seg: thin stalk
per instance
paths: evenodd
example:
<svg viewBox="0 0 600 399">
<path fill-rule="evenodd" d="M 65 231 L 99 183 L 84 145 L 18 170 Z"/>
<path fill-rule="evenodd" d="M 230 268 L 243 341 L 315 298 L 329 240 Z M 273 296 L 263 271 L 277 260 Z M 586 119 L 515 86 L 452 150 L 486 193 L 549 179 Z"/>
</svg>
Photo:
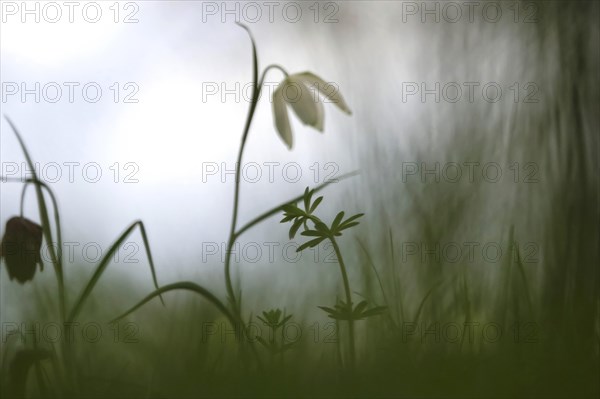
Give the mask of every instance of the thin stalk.
<svg viewBox="0 0 600 399">
<path fill-rule="evenodd" d="M 349 307 L 353 306 L 352 305 L 351 298 L 351 292 L 346 269 L 341 252 L 335 238 L 331 235 L 330 240 L 334 248 L 335 253 L 339 264 L 344 286 L 346 301 Z M 354 330 L 354 321 L 351 316 L 348 321 L 349 329 L 350 366 L 352 372 L 354 370 L 355 358 Z"/>
<path fill-rule="evenodd" d="M 62 261 L 62 232 L 60 220 L 60 215 L 58 209 L 58 205 L 57 200 L 53 192 L 50 188 L 45 182 L 38 180 L 31 179 L 27 179 L 23 187 L 21 198 L 20 209 L 20 216 L 23 217 L 24 213 L 24 202 L 26 190 L 29 184 L 33 184 L 42 186 L 46 191 L 50 197 L 53 206 L 54 212 L 55 223 L 57 242 L 57 249 L 58 259 Z"/>
<path fill-rule="evenodd" d="M 287 79 L 289 75 L 287 71 L 284 68 L 277 64 L 271 64 L 265 68 L 262 74 L 258 85 L 259 91 L 261 90 L 267 73 L 272 69 L 277 69 L 281 71 Z"/>
<path fill-rule="evenodd" d="M 62 257 L 59 251 L 58 255 L 52 245 L 52 237 L 46 204 L 42 190 L 42 186 L 35 183 L 35 189 L 37 197 L 41 224 L 43 229 L 43 235 L 49 247 L 50 256 L 54 267 L 57 278 L 61 322 L 64 323 L 66 314 L 66 304 L 63 273 L 62 262 Z M 6 120 L 13 131 L 24 154 L 28 165 L 31 169 L 34 181 L 39 181 L 32 159 L 22 138 L 18 130 L 11 120 L 5 115 Z"/>
<path fill-rule="evenodd" d="M 232 214 L 232 220 L 225 258 L 225 278 L 227 293 L 232 306 L 235 312 L 241 316 L 241 309 L 238 309 L 237 303 L 231 277 L 230 268 L 230 257 L 231 251 L 239 234 L 236 233 L 236 228 L 238 215 L 239 201 L 241 165 L 249 131 L 260 95 L 263 83 L 267 73 L 271 69 L 279 69 L 287 78 L 288 74 L 284 68 L 276 64 L 269 65 L 262 73 L 259 81 L 257 78 L 256 54 L 254 49 L 255 66 L 254 64 L 253 93 L 239 149 L 236 165 L 235 181 L 234 202 Z"/>
<path fill-rule="evenodd" d="M 238 313 L 237 304 L 230 274 L 230 258 L 231 250 L 235 242 L 235 230 L 237 222 L 239 202 L 241 163 L 246 142 L 249 130 L 256 106 L 256 87 L 255 85 L 253 96 L 248 115 L 243 135 L 238 154 L 236 165 L 234 198 L 233 213 L 225 260 L 225 275 L 226 287 L 230 302 L 235 312 Z"/>
<path fill-rule="evenodd" d="M 241 316 L 241 310 L 236 297 L 232 282 L 230 269 L 231 267 L 231 252 L 236 239 L 236 229 L 239 206 L 240 184 L 241 165 L 244 151 L 251 124 L 253 119 L 266 73 L 272 68 L 279 68 L 287 77 L 287 72 L 281 67 L 277 65 L 270 65 L 262 73 L 260 80 L 258 78 L 258 62 L 255 42 L 251 32 L 245 25 L 239 23 L 237 24 L 246 31 L 250 38 L 252 46 L 253 80 L 252 78 L 253 86 L 252 98 L 248 112 L 239 149 L 236 163 L 234 199 L 231 224 L 225 259 L 224 270 L 226 290 L 233 312 L 241 326 L 244 327 L 244 322 Z"/>
</svg>

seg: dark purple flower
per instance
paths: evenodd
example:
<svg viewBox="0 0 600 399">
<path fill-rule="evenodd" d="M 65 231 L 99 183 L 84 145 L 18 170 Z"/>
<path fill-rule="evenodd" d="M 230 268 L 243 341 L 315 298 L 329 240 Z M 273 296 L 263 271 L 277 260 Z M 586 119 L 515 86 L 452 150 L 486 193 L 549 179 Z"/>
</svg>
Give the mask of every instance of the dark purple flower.
<svg viewBox="0 0 600 399">
<path fill-rule="evenodd" d="M 13 217 L 7 221 L 4 235 L 0 244 L 0 255 L 5 261 L 10 279 L 16 278 L 21 284 L 33 279 L 36 269 L 38 263 L 43 271 L 43 264 L 41 259 L 42 231 L 41 226 L 23 217 Z"/>
</svg>

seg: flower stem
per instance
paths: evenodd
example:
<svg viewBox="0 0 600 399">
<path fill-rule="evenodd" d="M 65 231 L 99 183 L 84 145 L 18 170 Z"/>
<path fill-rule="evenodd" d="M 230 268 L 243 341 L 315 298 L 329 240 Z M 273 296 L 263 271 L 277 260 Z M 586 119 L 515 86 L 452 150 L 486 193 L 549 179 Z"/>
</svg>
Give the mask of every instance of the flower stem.
<svg viewBox="0 0 600 399">
<path fill-rule="evenodd" d="M 249 131 L 260 95 L 264 81 L 266 75 L 270 69 L 279 69 L 287 78 L 288 74 L 284 68 L 276 64 L 271 64 L 265 68 L 258 82 L 255 79 L 253 90 L 252 101 L 251 101 L 238 154 L 236 165 L 234 200 L 232 220 L 225 259 L 225 275 L 226 289 L 234 311 L 239 316 L 241 316 L 241 309 L 238 309 L 237 302 L 231 278 L 230 267 L 230 254 L 238 235 L 236 231 L 239 203 L 241 164 L 246 143 Z"/>
<path fill-rule="evenodd" d="M 249 131 L 256 107 L 260 91 L 256 78 L 257 72 L 254 71 L 253 93 L 239 149 L 235 170 L 235 183 L 234 200 L 232 220 L 226 253 L 225 264 L 225 276 L 226 288 L 228 296 L 235 314 L 241 317 L 241 311 L 238 307 L 231 279 L 230 268 L 230 256 L 236 237 L 235 231 L 237 222 L 239 201 L 240 181 L 241 165 L 243 154 Z"/>
<path fill-rule="evenodd" d="M 5 115 L 5 118 L 16 137 L 26 159 L 28 165 L 32 171 L 33 178 L 38 204 L 41 225 L 43 229 L 43 235 L 49 248 L 50 258 L 55 270 L 57 278 L 59 305 L 59 310 L 61 322 L 65 322 L 66 309 L 66 305 L 62 259 L 61 248 L 54 249 L 47 208 L 41 185 L 36 183 L 40 181 L 37 176 L 32 159 L 21 135 L 11 119 Z"/>
<path fill-rule="evenodd" d="M 248 122 L 246 128 L 239 151 L 236 165 L 235 184 L 234 200 L 232 221 L 230 231 L 226 253 L 225 262 L 225 274 L 226 288 L 228 296 L 234 311 L 234 313 L 239 314 L 236 297 L 233 288 L 230 272 L 230 254 L 236 239 L 235 230 L 237 222 L 239 199 L 240 178 L 241 162 L 247 135 L 247 130 L 249 127 L 250 123 Z M 255 108 L 251 106 L 250 112 L 252 115 L 254 108 Z M 249 113 L 248 121 L 252 121 Z"/>
<path fill-rule="evenodd" d="M 334 248 L 335 253 L 338 260 L 343 281 L 346 298 L 347 305 L 352 309 L 351 293 L 346 269 L 341 252 L 335 238 L 331 235 L 330 240 Z M 354 371 L 355 357 L 354 330 L 354 321 L 351 316 L 348 320 L 349 330 L 349 346 L 350 366 L 350 370 Z"/>
<path fill-rule="evenodd" d="M 277 69 L 281 71 L 287 79 L 289 75 L 287 71 L 281 66 L 277 64 L 270 64 L 270 65 L 266 67 L 262 74 L 258 84 L 259 88 L 259 90 L 261 89 L 265 79 L 266 75 L 270 69 Z"/>
</svg>

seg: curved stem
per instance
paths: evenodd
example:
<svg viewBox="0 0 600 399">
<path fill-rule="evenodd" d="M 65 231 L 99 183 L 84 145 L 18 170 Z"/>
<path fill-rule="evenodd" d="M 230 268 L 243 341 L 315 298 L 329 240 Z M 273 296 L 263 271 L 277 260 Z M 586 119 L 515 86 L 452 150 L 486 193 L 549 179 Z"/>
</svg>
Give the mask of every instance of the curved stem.
<svg viewBox="0 0 600 399">
<path fill-rule="evenodd" d="M 281 66 L 277 64 L 271 64 L 265 68 L 263 72 L 259 81 L 258 87 L 260 91 L 261 90 L 267 73 L 272 69 L 277 69 L 281 71 L 284 75 L 286 78 L 290 76 L 289 75 L 287 71 Z"/>
<path fill-rule="evenodd" d="M 253 95 L 239 150 L 235 170 L 235 185 L 234 198 L 233 213 L 225 260 L 225 273 L 226 287 L 230 302 L 235 312 L 237 313 L 237 303 L 231 279 L 230 270 L 230 254 L 235 242 L 235 232 L 237 221 L 239 200 L 240 182 L 241 164 L 244 150 L 249 130 L 256 107 L 256 103 L 258 92 L 258 90 L 255 83 L 253 91 Z"/>
<path fill-rule="evenodd" d="M 331 235 L 330 240 L 334 248 L 335 253 L 337 257 L 341 272 L 343 281 L 347 305 L 351 310 L 352 308 L 351 294 L 346 268 L 339 247 L 334 237 Z M 350 360 L 350 364 L 351 372 L 354 368 L 355 358 L 354 335 L 354 320 L 350 317 L 348 321 L 349 325 L 349 334 Z"/>
<path fill-rule="evenodd" d="M 231 279 L 230 270 L 230 253 L 235 241 L 235 231 L 237 222 L 239 199 L 240 176 L 241 168 L 241 163 L 246 142 L 249 131 L 256 107 L 259 93 L 257 60 L 256 49 L 253 38 L 249 29 L 240 23 L 239 25 L 246 30 L 251 39 L 253 52 L 253 90 L 252 97 L 239 149 L 235 170 L 235 185 L 233 211 L 232 219 L 226 252 L 225 264 L 224 267 L 225 281 L 228 298 L 235 313 L 239 316 L 237 303 Z"/>
<path fill-rule="evenodd" d="M 21 196 L 20 209 L 21 218 L 23 217 L 24 211 L 24 202 L 26 190 L 30 183 L 41 187 L 47 192 L 50 197 L 54 211 L 57 245 L 55 256 L 62 274 L 58 280 L 59 288 L 59 300 L 62 316 L 63 314 L 63 321 L 66 314 L 66 293 L 64 287 L 64 282 L 62 249 L 62 232 L 57 200 L 51 188 L 44 182 L 33 178 L 30 178 L 25 180 Z M 52 248 L 52 243 L 50 242 L 46 244 Z"/>
<path fill-rule="evenodd" d="M 286 77 L 289 76 L 287 72 L 284 68 L 276 64 L 272 64 L 265 68 L 259 80 L 257 80 L 257 70 L 254 71 L 253 93 L 244 129 L 236 163 L 234 200 L 232 220 L 225 257 L 225 263 L 224 267 L 226 288 L 229 299 L 235 312 L 239 314 L 241 310 L 237 308 L 238 306 L 232 282 L 230 268 L 231 270 L 231 258 L 230 254 L 237 237 L 236 229 L 239 205 L 240 179 L 242 159 L 249 131 L 260 95 L 264 81 L 266 75 L 270 69 L 279 69 Z"/>
<path fill-rule="evenodd" d="M 62 323 L 65 321 L 66 312 L 64 288 L 64 281 L 62 263 L 61 257 L 54 251 L 54 247 L 51 245 L 52 241 L 52 236 L 45 199 L 40 184 L 35 184 L 35 188 L 38 204 L 41 225 L 43 229 L 43 235 L 49 246 L 50 257 L 54 267 L 57 278 L 58 286 L 60 315 Z M 40 182 L 37 176 L 34 164 L 28 150 L 22 137 L 18 130 L 12 121 L 8 116 L 4 115 L 4 117 L 11 128 L 22 150 L 28 165 L 32 172 L 34 182 Z"/>
<path fill-rule="evenodd" d="M 20 207 L 20 217 L 23 218 L 24 216 L 24 205 L 25 195 L 28 184 L 24 184 L 22 190 L 21 194 Z"/>
<path fill-rule="evenodd" d="M 242 24 L 238 23 L 242 28 L 246 30 L 252 43 L 253 57 L 253 93 L 240 145 L 235 168 L 235 179 L 234 200 L 231 225 L 225 257 L 224 271 L 226 290 L 233 312 L 243 329 L 245 329 L 245 324 L 241 315 L 241 307 L 236 298 L 231 277 L 231 252 L 237 237 L 236 231 L 239 203 L 240 181 L 241 165 L 244 151 L 249 131 L 260 95 L 262 86 L 267 72 L 272 68 L 276 68 L 282 71 L 287 78 L 287 73 L 281 66 L 273 64 L 267 67 L 261 75 L 260 80 L 258 78 L 258 63 L 255 42 L 249 29 Z M 254 346 L 251 343 L 251 347 L 256 355 Z"/>
<path fill-rule="evenodd" d="M 150 301 L 154 298 L 170 291 L 179 290 L 187 290 L 195 292 L 201 295 L 211 303 L 224 315 L 234 328 L 236 327 L 236 318 L 218 298 L 208 290 L 192 282 L 179 282 L 166 285 L 162 287 L 158 288 L 125 312 L 110 321 L 109 324 L 113 324 L 124 318 Z"/>
<path fill-rule="evenodd" d="M 62 232 L 59 213 L 58 209 L 58 205 L 56 197 L 51 189 L 48 184 L 42 181 L 33 179 L 27 179 L 24 184 L 21 197 L 20 210 L 21 217 L 23 217 L 24 211 L 24 205 L 25 193 L 27 188 L 29 184 L 34 184 L 39 185 L 44 188 L 50 197 L 53 207 L 56 227 L 57 245 L 57 253 L 58 259 L 61 264 L 61 270 L 62 268 Z"/>
</svg>

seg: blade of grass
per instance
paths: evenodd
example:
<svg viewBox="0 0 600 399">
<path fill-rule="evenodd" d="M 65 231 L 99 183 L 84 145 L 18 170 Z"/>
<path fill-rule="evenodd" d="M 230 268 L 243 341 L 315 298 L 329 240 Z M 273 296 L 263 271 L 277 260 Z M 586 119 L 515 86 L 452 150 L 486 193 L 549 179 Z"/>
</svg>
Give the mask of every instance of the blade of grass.
<svg viewBox="0 0 600 399">
<path fill-rule="evenodd" d="M 463 304 L 465 316 L 464 325 L 469 325 L 466 323 L 471 323 L 471 302 L 470 304 L 468 285 L 466 276 L 466 272 L 463 272 L 462 279 L 462 289 L 464 296 L 463 300 Z M 462 334 L 461 338 L 460 347 L 462 351 L 464 345 L 466 334 Z"/>
<path fill-rule="evenodd" d="M 533 317 L 533 305 L 530 293 L 529 285 L 526 276 L 524 268 L 522 262 L 519 249 L 516 248 L 517 266 L 523 282 L 525 290 L 525 294 L 527 301 L 529 312 L 530 317 Z"/>
<path fill-rule="evenodd" d="M 23 216 L 24 210 L 24 203 L 25 195 L 27 187 L 31 184 L 37 185 L 41 185 L 47 192 L 51 199 L 54 211 L 55 224 L 57 241 L 57 251 L 59 259 L 62 259 L 62 231 L 60 219 L 60 215 L 58 210 L 58 206 L 56 198 L 52 190 L 45 182 L 31 179 L 27 179 L 23 187 L 21 198 L 20 210 L 21 216 Z M 65 299 L 66 302 L 66 296 Z"/>
<path fill-rule="evenodd" d="M 416 323 L 420 317 L 422 311 L 425 303 L 429 297 L 433 292 L 435 288 L 442 284 L 442 281 L 439 281 L 431 287 L 421 301 L 415 316 L 414 322 Z"/>
<path fill-rule="evenodd" d="M 43 229 L 43 233 L 48 246 L 50 254 L 57 278 L 58 282 L 59 300 L 61 318 L 64 322 L 66 313 L 66 302 L 64 290 L 64 281 L 62 265 L 62 257 L 56 253 L 52 244 L 52 235 L 49 222 L 48 212 L 44 196 L 40 185 L 35 185 L 41 224 Z M 4 115 L 5 118 L 16 137 L 23 152 L 27 162 L 33 176 L 33 180 L 39 181 L 33 162 L 20 133 L 14 124 L 8 116 Z"/>
<path fill-rule="evenodd" d="M 382 293 L 383 295 L 384 301 L 389 310 L 390 306 L 383 285 L 381 279 L 370 254 L 360 239 L 357 237 L 356 239 L 359 245 L 365 254 L 369 263 L 375 274 Z M 391 321 L 393 326 L 396 327 L 397 325 L 390 312 L 387 313 Z"/>
<path fill-rule="evenodd" d="M 249 36 L 252 45 L 253 71 L 253 85 L 252 100 L 249 111 L 248 113 L 244 130 L 244 134 L 242 138 L 242 142 L 245 142 L 248 134 L 250 125 L 253 117 L 256 106 L 258 102 L 258 89 L 259 91 L 258 82 L 258 61 L 257 56 L 256 45 L 252 34 L 249 28 L 242 23 L 236 22 L 236 24 L 245 30 Z M 241 162 L 241 155 L 239 159 Z"/>
<path fill-rule="evenodd" d="M 164 293 L 175 290 L 188 290 L 196 293 L 202 296 L 215 306 L 229 321 L 235 328 L 236 324 L 236 319 L 234 316 L 223 303 L 208 290 L 192 282 L 179 282 L 177 283 L 169 284 L 158 289 L 148 295 L 134 306 L 119 316 L 109 322 L 110 324 L 117 322 L 130 314 L 142 306 L 156 297 L 161 295 Z"/>
<path fill-rule="evenodd" d="M 398 302 L 398 307 L 395 309 L 400 312 L 399 319 L 404 320 L 404 310 L 402 296 L 402 292 L 399 287 L 398 281 L 398 277 L 396 273 L 396 264 L 394 247 L 394 243 L 392 230 L 390 227 L 389 232 L 390 247 L 392 264 L 391 262 L 390 268 L 392 273 L 393 281 L 394 296 L 396 297 Z"/>
<path fill-rule="evenodd" d="M 275 207 L 270 210 L 263 213 L 252 220 L 239 229 L 235 234 L 236 239 L 240 237 L 243 233 L 262 221 L 272 216 L 281 212 L 283 207 L 288 204 L 297 202 L 303 199 L 304 193 L 279 205 Z M 335 183 L 341 180 L 358 175 L 359 171 L 355 171 L 342 175 L 335 179 L 331 179 L 319 185 L 312 189 L 315 193 L 320 191 L 330 184 Z"/>
<path fill-rule="evenodd" d="M 237 222 L 239 204 L 240 184 L 240 178 L 241 166 L 244 150 L 250 127 L 254 114 L 258 100 L 258 63 L 255 42 L 250 30 L 243 24 L 235 22 L 246 31 L 250 38 L 252 46 L 253 62 L 253 81 L 252 100 L 250 104 L 240 145 L 237 159 L 235 177 L 234 200 L 231 224 L 224 266 L 225 281 L 228 298 L 234 308 L 235 313 L 239 313 L 230 274 L 230 257 L 231 249 L 235 241 L 235 233 Z"/>
<path fill-rule="evenodd" d="M 95 271 L 88 283 L 81 293 L 72 310 L 67 321 L 72 321 L 76 318 L 85 302 L 91 293 L 98 281 L 110 262 L 114 254 L 125 240 L 138 225 L 139 227 L 146 251 L 153 280 L 156 289 L 159 289 L 153 260 L 145 229 L 142 221 L 136 221 L 128 228 L 121 235 L 110 248 L 101 261 Z M 164 306 L 164 301 L 161 296 L 160 298 Z"/>
<path fill-rule="evenodd" d="M 502 284 L 503 282 L 501 294 L 503 301 L 499 301 L 499 305 L 497 305 L 501 308 L 497 311 L 501 314 L 500 320 L 507 325 L 508 311 L 508 307 L 511 302 L 510 297 L 512 274 L 513 262 L 512 253 L 506 258 L 505 265 L 505 269 L 502 277 L 503 279 Z M 511 225 L 509 231 L 508 244 L 511 250 L 514 242 L 514 225 Z"/>
<path fill-rule="evenodd" d="M 40 359 L 34 359 L 34 369 L 37 383 L 39 391 L 42 397 L 48 397 L 48 391 L 45 383 L 43 377 L 42 365 L 40 363 Z M 33 349 L 38 352 L 38 339 L 36 331 L 34 329 L 33 334 Z"/>
</svg>

